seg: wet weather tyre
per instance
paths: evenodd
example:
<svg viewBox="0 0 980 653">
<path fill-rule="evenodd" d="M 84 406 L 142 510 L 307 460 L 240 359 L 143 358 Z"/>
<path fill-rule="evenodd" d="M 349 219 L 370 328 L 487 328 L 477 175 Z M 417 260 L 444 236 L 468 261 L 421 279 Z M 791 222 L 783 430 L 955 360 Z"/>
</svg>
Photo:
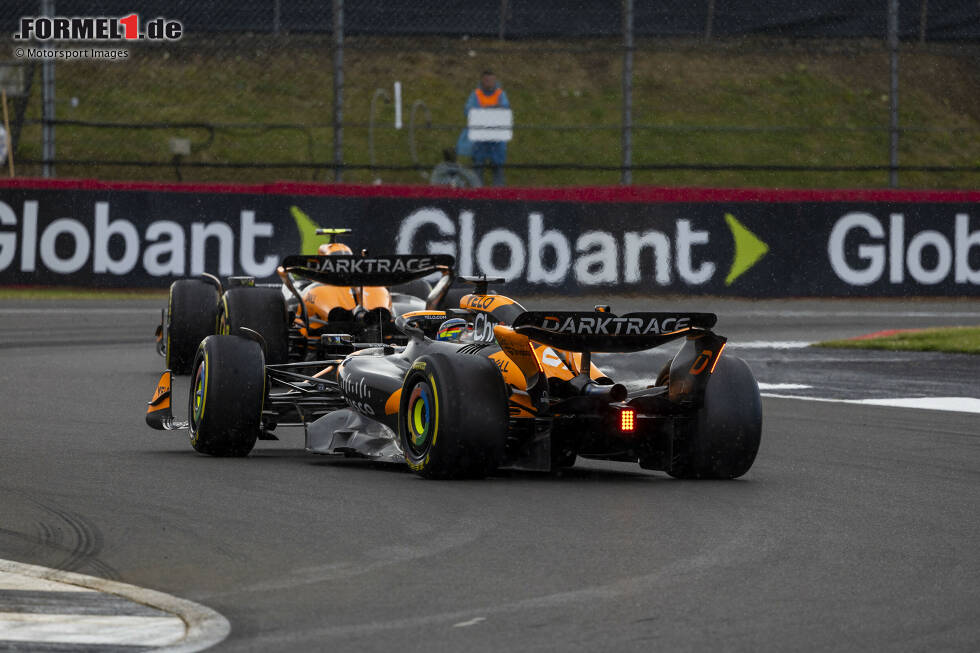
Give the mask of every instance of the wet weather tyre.
<svg viewBox="0 0 980 653">
<path fill-rule="evenodd" d="M 761 401 L 757 382 L 747 364 L 741 359 L 733 357 L 722 357 L 707 383 L 703 406 L 691 422 L 678 422 L 672 442 L 671 461 L 666 473 L 676 478 L 691 479 L 732 479 L 744 475 L 753 464 L 760 445 L 762 421 Z"/>
<path fill-rule="evenodd" d="M 484 477 L 501 463 L 509 419 L 507 391 L 499 371 L 492 361 L 484 357 L 437 353 L 423 356 L 416 360 L 404 379 L 399 410 L 399 438 L 408 466 L 422 477 L 441 479 Z"/>
<path fill-rule="evenodd" d="M 261 430 L 261 416 L 265 391 L 265 373 L 264 360 L 260 345 L 256 341 L 237 336 L 214 335 L 207 338 L 201 343 L 195 358 L 190 391 L 188 412 L 191 446 L 200 453 L 223 457 L 245 456 L 252 450 Z"/>
<path fill-rule="evenodd" d="M 275 364 L 288 362 L 289 346 L 289 330 L 285 300 L 280 290 L 276 288 L 236 287 L 226 291 L 223 296 L 219 313 L 219 333 L 227 335 L 240 335 L 239 327 L 246 327 L 259 333 L 265 341 L 267 363 Z"/>
<path fill-rule="evenodd" d="M 167 366 L 174 374 L 189 374 L 199 345 L 204 338 L 215 333 L 219 296 L 215 286 L 199 279 L 183 279 L 174 282 L 170 288 L 165 349 Z"/>
</svg>

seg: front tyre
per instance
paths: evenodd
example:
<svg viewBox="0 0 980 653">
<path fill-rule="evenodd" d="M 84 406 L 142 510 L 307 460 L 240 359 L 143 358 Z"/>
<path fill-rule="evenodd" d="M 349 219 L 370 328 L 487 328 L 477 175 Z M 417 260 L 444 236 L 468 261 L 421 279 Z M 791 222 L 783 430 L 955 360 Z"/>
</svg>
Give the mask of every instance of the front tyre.
<svg viewBox="0 0 980 653">
<path fill-rule="evenodd" d="M 166 365 L 175 374 L 189 374 L 199 345 L 203 339 L 215 332 L 216 319 L 219 299 L 217 289 L 211 284 L 199 279 L 181 279 L 173 283 L 170 287 L 165 347 Z"/>
<path fill-rule="evenodd" d="M 253 448 L 261 430 L 261 416 L 265 391 L 265 371 L 264 360 L 260 345 L 255 341 L 236 336 L 208 336 L 200 345 L 194 362 L 188 409 L 191 446 L 200 453 L 216 456 L 246 456 Z"/>
<path fill-rule="evenodd" d="M 760 445 L 762 421 L 761 399 L 757 382 L 747 364 L 741 359 L 733 357 L 721 357 L 706 386 L 703 406 L 690 422 L 677 424 L 672 444 L 672 454 L 667 473 L 675 478 L 692 479 L 732 479 L 744 475 L 753 464 Z"/>
<path fill-rule="evenodd" d="M 507 392 L 499 371 L 491 360 L 477 356 L 435 353 L 423 356 L 416 360 L 404 379 L 399 412 L 399 439 L 409 468 L 425 478 L 482 478 L 500 464 L 509 421 Z"/>
</svg>

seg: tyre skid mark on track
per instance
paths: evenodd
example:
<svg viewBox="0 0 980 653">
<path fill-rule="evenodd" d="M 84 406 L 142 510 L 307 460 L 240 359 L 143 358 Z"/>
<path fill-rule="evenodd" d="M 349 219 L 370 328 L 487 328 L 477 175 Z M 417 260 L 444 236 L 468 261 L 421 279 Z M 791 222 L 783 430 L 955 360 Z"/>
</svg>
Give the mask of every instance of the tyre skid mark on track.
<svg viewBox="0 0 980 653">
<path fill-rule="evenodd" d="M 120 576 L 115 569 L 98 558 L 104 546 L 104 540 L 100 530 L 86 518 L 76 513 L 62 509 L 35 498 L 17 492 L 24 501 L 32 504 L 45 513 L 54 517 L 54 521 L 42 519 L 35 523 L 33 536 L 19 533 L 20 538 L 28 541 L 36 548 L 63 552 L 64 556 L 56 563 L 57 568 L 72 571 L 87 567 L 100 576 L 109 579 L 116 579 Z"/>
<path fill-rule="evenodd" d="M 440 554 L 471 544 L 479 538 L 483 532 L 492 529 L 494 525 L 483 520 L 464 519 L 457 521 L 457 527 L 447 532 L 438 533 L 415 545 L 407 544 L 383 546 L 364 552 L 365 557 L 375 559 L 365 562 L 340 562 L 304 568 L 293 569 L 286 578 L 252 584 L 229 593 L 233 595 L 238 595 L 244 592 L 265 592 L 290 589 L 299 586 L 350 578 L 384 569 L 393 565 L 403 564 Z M 208 600 L 217 595 L 208 595 Z"/>
<path fill-rule="evenodd" d="M 608 583 L 491 605 L 414 617 L 354 624 L 328 626 L 299 633 L 276 632 L 257 636 L 249 641 L 245 648 L 249 650 L 265 650 L 273 645 L 297 644 L 302 642 L 370 636 L 384 632 L 439 626 L 454 627 L 458 624 L 488 620 L 497 616 L 612 600 L 658 590 L 667 577 L 701 573 L 713 567 L 743 564 L 749 559 L 756 559 L 770 555 L 771 546 L 767 541 L 761 542 L 747 526 L 733 533 L 730 540 L 706 547 L 700 552 L 688 558 L 676 561 L 650 573 L 616 579 Z"/>
<path fill-rule="evenodd" d="M 68 527 L 70 536 L 70 546 L 66 546 L 69 556 L 58 564 L 58 568 L 69 570 L 74 570 L 84 566 L 92 568 L 99 576 L 111 579 L 117 579 L 119 575 L 117 571 L 97 558 L 104 546 L 104 540 L 100 531 L 86 519 L 80 515 L 39 503 L 40 506 L 62 521 Z"/>
</svg>

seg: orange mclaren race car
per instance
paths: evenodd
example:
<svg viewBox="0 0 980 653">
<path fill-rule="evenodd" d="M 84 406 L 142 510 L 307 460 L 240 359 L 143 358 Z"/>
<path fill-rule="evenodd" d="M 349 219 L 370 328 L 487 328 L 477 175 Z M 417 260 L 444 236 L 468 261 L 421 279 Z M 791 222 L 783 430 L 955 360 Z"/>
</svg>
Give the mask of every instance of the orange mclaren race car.
<svg viewBox="0 0 980 653">
<path fill-rule="evenodd" d="M 617 316 L 601 305 L 594 311 L 526 311 L 516 300 L 487 292 L 488 279 L 474 279 L 476 292 L 463 297 L 457 309 L 412 311 L 395 319 L 396 326 L 408 339 L 406 346 L 359 346 L 340 336 L 324 349 L 328 359 L 284 365 L 267 364 L 258 341 L 240 336 L 210 336 L 202 342 L 195 357 L 186 422 L 175 422 L 170 409 L 170 376 L 164 373 L 147 413 L 147 423 L 158 429 L 186 428 L 196 451 L 217 456 L 247 455 L 258 438 L 271 438 L 275 429 L 289 425 L 304 426 L 308 452 L 403 463 L 427 478 L 478 477 L 502 467 L 541 471 L 574 465 L 577 457 L 633 462 L 682 478 L 735 478 L 752 466 L 760 443 L 762 415 L 758 386 L 745 361 L 722 353 L 727 339 L 712 332 L 717 317 L 711 313 L 637 312 Z M 608 377 L 592 363 L 592 352 L 637 352 L 675 341 L 682 343 L 669 364 L 634 391 Z M 294 272 L 330 284 L 353 281 L 354 272 L 341 273 L 326 257 L 295 261 Z"/>
<path fill-rule="evenodd" d="M 189 373 L 199 343 L 208 335 L 237 333 L 242 326 L 258 333 L 263 338 L 267 360 L 273 364 L 315 357 L 320 349 L 323 333 L 344 333 L 361 342 L 406 342 L 405 336 L 394 328 L 393 318 L 406 312 L 439 306 L 448 291 L 453 278 L 452 262 L 432 268 L 427 274 L 441 273 L 446 281 L 437 285 L 437 293 L 424 279 L 413 276 L 406 284 L 399 282 L 406 275 L 394 268 L 399 256 L 370 257 L 365 254 L 356 256 L 347 245 L 336 241 L 337 236 L 352 232 L 347 228 L 317 229 L 316 234 L 327 237 L 316 254 L 341 267 L 355 261 L 361 266 L 387 261 L 393 265 L 392 274 L 378 274 L 374 285 L 340 285 L 323 283 L 296 276 L 287 262 L 277 269 L 283 284 L 256 284 L 252 277 L 230 277 L 226 289 L 217 277 L 206 273 L 199 278 L 178 280 L 171 285 L 168 307 L 162 314 L 156 336 L 158 352 L 166 358 L 168 368 L 179 375 Z"/>
</svg>

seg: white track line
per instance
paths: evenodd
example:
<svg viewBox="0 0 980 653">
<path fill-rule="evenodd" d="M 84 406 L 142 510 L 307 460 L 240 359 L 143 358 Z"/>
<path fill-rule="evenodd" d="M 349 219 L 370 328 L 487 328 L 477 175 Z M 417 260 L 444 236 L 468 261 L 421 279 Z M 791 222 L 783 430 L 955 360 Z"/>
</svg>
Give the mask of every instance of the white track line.
<svg viewBox="0 0 980 653">
<path fill-rule="evenodd" d="M 770 393 L 760 393 L 766 397 L 781 398 L 820 402 L 825 402 L 921 409 L 935 410 L 951 412 L 963 412 L 980 414 L 980 398 L 966 397 L 930 397 L 908 398 L 864 399 L 859 400 L 837 399 Z"/>
<path fill-rule="evenodd" d="M 469 620 L 456 623 L 451 626 L 454 628 L 460 628 L 469 627 L 481 623 L 487 619 L 484 617 L 476 617 Z"/>
<path fill-rule="evenodd" d="M 808 347 L 814 344 L 810 341 L 728 341 L 727 348 L 736 350 L 747 349 L 800 349 Z M 663 350 L 653 349 L 647 349 L 637 353 L 641 354 L 658 355 L 663 354 Z"/>
<path fill-rule="evenodd" d="M 95 591 L 85 587 L 47 580 L 4 571 L 0 571 L 0 590 L 21 590 L 66 592 L 70 591 L 83 592 L 93 592 Z"/>
<path fill-rule="evenodd" d="M 808 341 L 747 341 L 743 342 L 735 341 L 730 341 L 727 346 L 733 349 L 799 349 L 809 347 L 812 343 Z"/>
<path fill-rule="evenodd" d="M 185 637 L 185 623 L 178 617 L 163 618 L 159 617 L 18 613 L 0 612 L 0 639 L 5 641 L 74 644 L 143 646 L 158 647 L 179 643 Z"/>
<path fill-rule="evenodd" d="M 113 643 L 125 632 L 145 635 L 148 640 L 139 640 L 140 644 L 148 646 L 166 646 L 157 650 L 173 653 L 191 653 L 214 646 L 226 638 L 230 631 L 230 624 L 223 616 L 207 607 L 157 591 L 95 577 L 0 559 L 0 577 L 9 589 L 35 589 L 43 591 L 79 591 L 92 590 L 117 596 L 168 613 L 173 617 L 147 617 L 0 613 L 0 640 L 61 642 L 70 643 Z M 104 639 L 62 639 L 85 636 Z M 36 635 L 38 639 L 29 640 L 28 635 Z M 31 586 L 31 581 L 37 581 L 37 585 Z M 60 634 L 52 634 L 59 629 Z"/>
<path fill-rule="evenodd" d="M 760 390 L 766 390 L 770 391 L 779 390 L 803 390 L 812 388 L 813 386 L 803 384 L 785 383 L 767 383 L 759 382 L 758 386 Z"/>
</svg>

